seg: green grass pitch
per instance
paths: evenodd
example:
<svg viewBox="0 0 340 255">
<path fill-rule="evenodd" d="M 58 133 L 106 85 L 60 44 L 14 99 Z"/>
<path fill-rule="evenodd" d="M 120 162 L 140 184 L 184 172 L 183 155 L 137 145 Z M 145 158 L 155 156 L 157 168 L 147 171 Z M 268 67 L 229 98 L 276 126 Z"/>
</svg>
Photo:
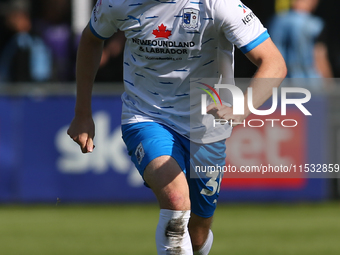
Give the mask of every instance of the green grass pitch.
<svg viewBox="0 0 340 255">
<path fill-rule="evenodd" d="M 0 206 L 0 254 L 7 255 L 93 255 L 110 255 L 114 254 L 129 255 L 144 255 L 156 254 L 154 242 L 154 233 L 158 219 L 158 209 L 156 205 L 68 205 L 60 203 L 56 206 Z M 326 204 L 242 205 L 218 205 L 213 226 L 214 238 L 214 244 L 210 254 L 215 255 L 270 255 L 340 255 L 340 206 L 335 203 L 324 203 Z"/>
</svg>

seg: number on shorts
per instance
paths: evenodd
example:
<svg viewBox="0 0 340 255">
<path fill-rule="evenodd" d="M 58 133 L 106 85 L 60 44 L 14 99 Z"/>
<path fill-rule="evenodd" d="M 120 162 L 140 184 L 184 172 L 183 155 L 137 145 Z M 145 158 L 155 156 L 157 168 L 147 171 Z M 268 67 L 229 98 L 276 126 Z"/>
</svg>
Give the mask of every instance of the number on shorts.
<svg viewBox="0 0 340 255">
<path fill-rule="evenodd" d="M 207 177 L 211 177 L 210 178 L 206 184 L 207 187 L 211 187 L 213 189 L 211 190 L 203 188 L 200 193 L 201 194 L 209 196 L 213 196 L 215 193 L 220 191 L 220 186 L 222 178 L 222 172 L 216 171 L 208 171 L 206 174 Z M 217 181 L 217 178 L 219 178 L 219 181 Z"/>
</svg>

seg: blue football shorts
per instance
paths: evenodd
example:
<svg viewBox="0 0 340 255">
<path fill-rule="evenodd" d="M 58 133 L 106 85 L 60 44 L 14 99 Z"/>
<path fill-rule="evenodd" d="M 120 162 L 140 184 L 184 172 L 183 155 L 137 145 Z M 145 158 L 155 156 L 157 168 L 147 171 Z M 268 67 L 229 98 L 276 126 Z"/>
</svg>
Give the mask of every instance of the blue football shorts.
<svg viewBox="0 0 340 255">
<path fill-rule="evenodd" d="M 132 160 L 142 177 L 146 166 L 155 158 L 166 155 L 173 157 L 177 162 L 186 176 L 189 188 L 191 204 L 191 211 L 195 214 L 202 217 L 207 218 L 212 216 L 216 208 L 221 183 L 223 175 L 223 171 L 207 171 L 208 166 L 225 166 L 225 140 L 220 141 L 208 144 L 197 144 L 192 142 L 165 125 L 154 122 L 141 122 L 122 125 L 123 140 L 127 146 L 128 152 Z"/>
</svg>

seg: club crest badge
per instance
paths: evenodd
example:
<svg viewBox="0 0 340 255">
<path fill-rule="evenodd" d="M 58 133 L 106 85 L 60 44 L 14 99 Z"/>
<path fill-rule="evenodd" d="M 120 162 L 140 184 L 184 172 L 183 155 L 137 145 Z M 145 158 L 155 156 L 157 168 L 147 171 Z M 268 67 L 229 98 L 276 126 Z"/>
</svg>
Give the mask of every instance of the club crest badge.
<svg viewBox="0 0 340 255">
<path fill-rule="evenodd" d="M 192 8 L 184 8 L 183 11 L 183 22 L 182 24 L 183 28 L 188 29 L 194 29 L 198 28 L 199 24 L 199 10 Z"/>
<path fill-rule="evenodd" d="M 141 162 L 145 155 L 145 153 L 142 143 L 138 143 L 140 144 L 138 145 L 135 151 L 135 155 L 137 159 L 139 165 L 140 163 L 141 165 Z"/>
</svg>

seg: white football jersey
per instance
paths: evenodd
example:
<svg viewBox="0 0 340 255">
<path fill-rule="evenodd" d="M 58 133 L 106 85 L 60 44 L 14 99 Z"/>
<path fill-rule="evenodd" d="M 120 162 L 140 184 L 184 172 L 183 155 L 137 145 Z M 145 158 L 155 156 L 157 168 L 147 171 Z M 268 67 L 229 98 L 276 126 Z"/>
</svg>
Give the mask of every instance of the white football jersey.
<svg viewBox="0 0 340 255">
<path fill-rule="evenodd" d="M 269 37 L 267 31 L 251 10 L 238 0 L 111 0 L 98 0 L 93 10 L 90 22 L 90 27 L 93 34 L 102 39 L 107 39 L 119 29 L 124 32 L 127 39 L 124 54 L 124 81 L 125 91 L 122 97 L 123 103 L 122 124 L 151 121 L 159 122 L 168 126 L 194 142 L 207 143 L 218 141 L 229 137 L 232 129 L 229 125 L 213 127 L 213 115 L 201 115 L 201 94 L 205 93 L 197 87 L 203 84 L 202 79 L 207 78 L 218 81 L 220 77 L 233 83 L 234 44 L 245 54 L 264 41 Z M 221 98 L 226 103 L 231 103 L 228 98 Z"/>
</svg>

